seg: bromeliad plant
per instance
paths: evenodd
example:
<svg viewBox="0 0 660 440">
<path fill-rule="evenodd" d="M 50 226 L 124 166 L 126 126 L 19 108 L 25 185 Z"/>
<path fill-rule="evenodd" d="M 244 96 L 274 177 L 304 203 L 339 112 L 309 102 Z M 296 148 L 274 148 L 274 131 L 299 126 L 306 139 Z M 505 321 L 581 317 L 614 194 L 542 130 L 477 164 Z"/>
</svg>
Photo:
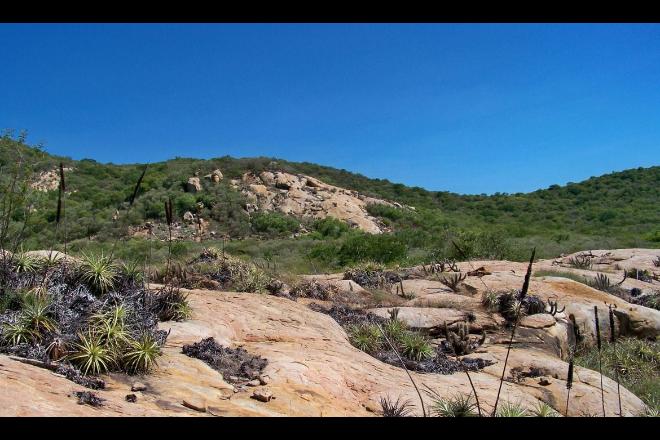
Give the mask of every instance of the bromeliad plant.
<svg viewBox="0 0 660 440">
<path fill-rule="evenodd" d="M 14 269 L 17 274 L 27 273 L 28 274 L 33 274 L 37 272 L 40 266 L 39 259 L 21 250 L 20 252 L 13 255 L 13 261 Z"/>
<path fill-rule="evenodd" d="M 89 373 L 96 375 L 104 373 L 108 371 L 110 367 L 116 365 L 115 353 L 106 346 L 99 335 L 94 335 L 91 330 L 86 334 L 79 334 L 79 342 L 74 343 L 74 353 L 67 357 L 68 359 L 79 366 L 83 374 L 86 375 Z"/>
<path fill-rule="evenodd" d="M 442 397 L 439 393 L 427 387 L 425 391 L 432 401 L 431 410 L 431 414 L 440 417 L 476 417 L 478 416 L 476 403 L 474 402 L 472 394 L 467 395 L 463 394 L 456 394 L 447 398 Z"/>
<path fill-rule="evenodd" d="M 408 400 L 401 401 L 400 396 L 396 401 L 392 401 L 388 396 L 380 398 L 380 404 L 382 409 L 383 417 L 404 417 L 408 416 L 411 412 L 413 407 L 412 403 Z"/>
<path fill-rule="evenodd" d="M 82 280 L 87 284 L 89 288 L 98 293 L 102 294 L 107 292 L 113 288 L 118 278 L 118 268 L 116 263 L 111 256 L 106 256 L 102 253 L 99 255 L 89 255 L 83 254 L 83 260 L 79 269 Z"/>
<path fill-rule="evenodd" d="M 146 373 L 157 364 L 157 359 L 162 353 L 159 345 L 152 335 L 148 334 L 144 334 L 136 340 L 130 342 L 130 350 L 124 355 L 124 362 L 129 372 L 136 373 Z"/>
</svg>

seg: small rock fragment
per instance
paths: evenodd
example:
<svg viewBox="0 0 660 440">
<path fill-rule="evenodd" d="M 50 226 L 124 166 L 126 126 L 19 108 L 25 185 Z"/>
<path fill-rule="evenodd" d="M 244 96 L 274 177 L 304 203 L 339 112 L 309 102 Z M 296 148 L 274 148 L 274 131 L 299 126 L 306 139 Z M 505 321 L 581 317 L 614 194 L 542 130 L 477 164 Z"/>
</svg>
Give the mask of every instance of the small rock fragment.
<svg viewBox="0 0 660 440">
<path fill-rule="evenodd" d="M 127 402 L 134 403 L 137 401 L 137 396 L 134 394 L 129 394 L 125 396 L 125 399 Z"/>
<path fill-rule="evenodd" d="M 259 386 L 261 385 L 261 381 L 258 379 L 254 379 L 256 380 L 249 381 L 247 384 L 248 386 L 253 387 Z"/>
<path fill-rule="evenodd" d="M 270 383 L 270 377 L 266 375 L 265 376 L 261 376 L 259 377 L 259 381 L 261 385 L 268 385 L 266 384 Z"/>
<path fill-rule="evenodd" d="M 136 392 L 141 391 L 145 391 L 147 388 L 147 386 L 140 382 L 136 382 L 132 384 L 131 391 Z"/>
<path fill-rule="evenodd" d="M 205 412 L 207 411 L 207 407 L 206 403 L 196 399 L 190 398 L 192 399 L 185 399 L 182 401 L 182 405 L 190 409 L 200 412 Z"/>
<path fill-rule="evenodd" d="M 273 397 L 272 392 L 266 389 L 260 389 L 254 391 L 251 397 L 259 401 L 264 402 L 269 402 Z"/>
</svg>

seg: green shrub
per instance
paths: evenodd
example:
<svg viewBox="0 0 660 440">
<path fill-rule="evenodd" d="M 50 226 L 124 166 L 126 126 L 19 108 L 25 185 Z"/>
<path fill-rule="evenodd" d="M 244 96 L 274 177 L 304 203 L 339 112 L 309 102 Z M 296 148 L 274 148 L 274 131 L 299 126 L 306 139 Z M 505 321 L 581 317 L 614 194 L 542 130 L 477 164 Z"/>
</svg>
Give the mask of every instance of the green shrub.
<svg viewBox="0 0 660 440">
<path fill-rule="evenodd" d="M 323 219 L 317 220 L 313 223 L 313 228 L 317 233 L 319 237 L 317 238 L 339 238 L 350 230 L 349 226 L 344 222 L 340 220 L 333 217 L 327 217 Z"/>
<path fill-rule="evenodd" d="M 368 204 L 366 207 L 368 213 L 373 216 L 377 217 L 381 217 L 396 221 L 404 217 L 404 212 L 402 209 L 394 207 L 379 203 L 374 204 Z"/>
<path fill-rule="evenodd" d="M 264 234 L 270 236 L 276 236 L 289 235 L 299 230 L 300 224 L 297 219 L 275 212 L 262 212 L 253 216 L 251 223 L 252 227 L 255 232 Z"/>
<path fill-rule="evenodd" d="M 339 262 L 342 266 L 363 261 L 372 261 L 380 263 L 389 263 L 403 259 L 406 255 L 406 246 L 391 234 L 379 234 L 375 235 L 363 233 L 358 233 L 345 239 L 338 251 L 338 256 Z"/>
</svg>

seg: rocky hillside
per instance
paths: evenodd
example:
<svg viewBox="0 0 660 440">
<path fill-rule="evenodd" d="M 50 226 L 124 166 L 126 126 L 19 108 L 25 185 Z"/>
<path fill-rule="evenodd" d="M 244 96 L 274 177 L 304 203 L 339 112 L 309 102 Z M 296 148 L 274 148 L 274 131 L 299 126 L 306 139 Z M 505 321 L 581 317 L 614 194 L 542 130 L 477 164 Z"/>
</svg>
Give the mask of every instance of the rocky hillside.
<svg viewBox="0 0 660 440">
<path fill-rule="evenodd" d="M 401 204 L 380 199 L 368 197 L 358 192 L 330 185 L 310 176 L 302 175 L 295 175 L 284 172 L 273 172 L 265 171 L 257 175 L 253 173 L 246 173 L 239 179 L 232 180 L 230 185 L 245 195 L 250 202 L 246 206 L 248 213 L 256 212 L 260 210 L 271 211 L 278 211 L 295 217 L 321 219 L 332 217 L 346 222 L 349 226 L 358 228 L 369 233 L 381 233 L 390 230 L 377 218 L 369 214 L 366 208 L 369 205 L 379 204 L 391 207 L 403 208 Z M 406 208 L 415 210 L 412 206 Z"/>
<path fill-rule="evenodd" d="M 523 259 L 533 242 L 546 257 L 587 248 L 658 247 L 660 213 L 655 207 L 659 204 L 660 167 L 641 168 L 592 178 L 584 182 L 552 187 L 526 194 L 463 195 L 412 188 L 383 179 L 372 179 L 350 172 L 308 163 L 297 163 L 271 158 L 252 158 L 238 159 L 227 157 L 205 160 L 178 158 L 160 163 L 122 165 L 102 164 L 90 159 L 78 160 L 53 156 L 30 147 L 21 140 L 6 136 L 0 138 L 0 167 L 6 169 L 20 162 L 23 168 L 31 170 L 30 220 L 25 229 L 28 248 L 46 247 L 56 240 L 54 222 L 57 203 L 58 165 L 63 161 L 67 183 L 64 200 L 66 215 L 77 220 L 66 225 L 68 241 L 87 239 L 103 241 L 114 235 L 127 237 L 139 230 L 144 237 L 152 224 L 157 235 L 165 220 L 164 201 L 172 199 L 175 219 L 182 226 L 181 239 L 213 239 L 225 235 L 235 240 L 248 237 L 281 238 L 295 236 L 320 229 L 315 220 L 333 217 L 364 233 L 386 233 L 406 249 L 405 256 L 429 254 L 438 250 L 448 237 L 483 240 L 493 252 L 477 251 L 474 256 Z M 146 166 L 146 171 L 130 213 L 128 208 L 136 183 Z M 3 173 L 0 179 L 7 186 L 9 173 Z"/>
</svg>

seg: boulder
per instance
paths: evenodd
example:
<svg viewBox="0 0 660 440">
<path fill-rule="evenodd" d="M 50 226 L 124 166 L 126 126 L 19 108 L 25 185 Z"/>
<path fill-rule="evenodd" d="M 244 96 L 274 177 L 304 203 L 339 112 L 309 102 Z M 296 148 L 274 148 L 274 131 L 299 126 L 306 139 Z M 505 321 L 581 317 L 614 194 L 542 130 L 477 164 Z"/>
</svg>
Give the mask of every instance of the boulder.
<svg viewBox="0 0 660 440">
<path fill-rule="evenodd" d="M 219 182 L 223 179 L 223 174 L 218 168 L 211 173 L 207 175 L 203 176 L 207 179 L 214 183 L 218 183 Z"/>
<path fill-rule="evenodd" d="M 190 177 L 187 182 L 186 185 L 186 191 L 191 193 L 195 193 L 201 191 L 202 189 L 201 183 L 199 177 Z"/>
</svg>

